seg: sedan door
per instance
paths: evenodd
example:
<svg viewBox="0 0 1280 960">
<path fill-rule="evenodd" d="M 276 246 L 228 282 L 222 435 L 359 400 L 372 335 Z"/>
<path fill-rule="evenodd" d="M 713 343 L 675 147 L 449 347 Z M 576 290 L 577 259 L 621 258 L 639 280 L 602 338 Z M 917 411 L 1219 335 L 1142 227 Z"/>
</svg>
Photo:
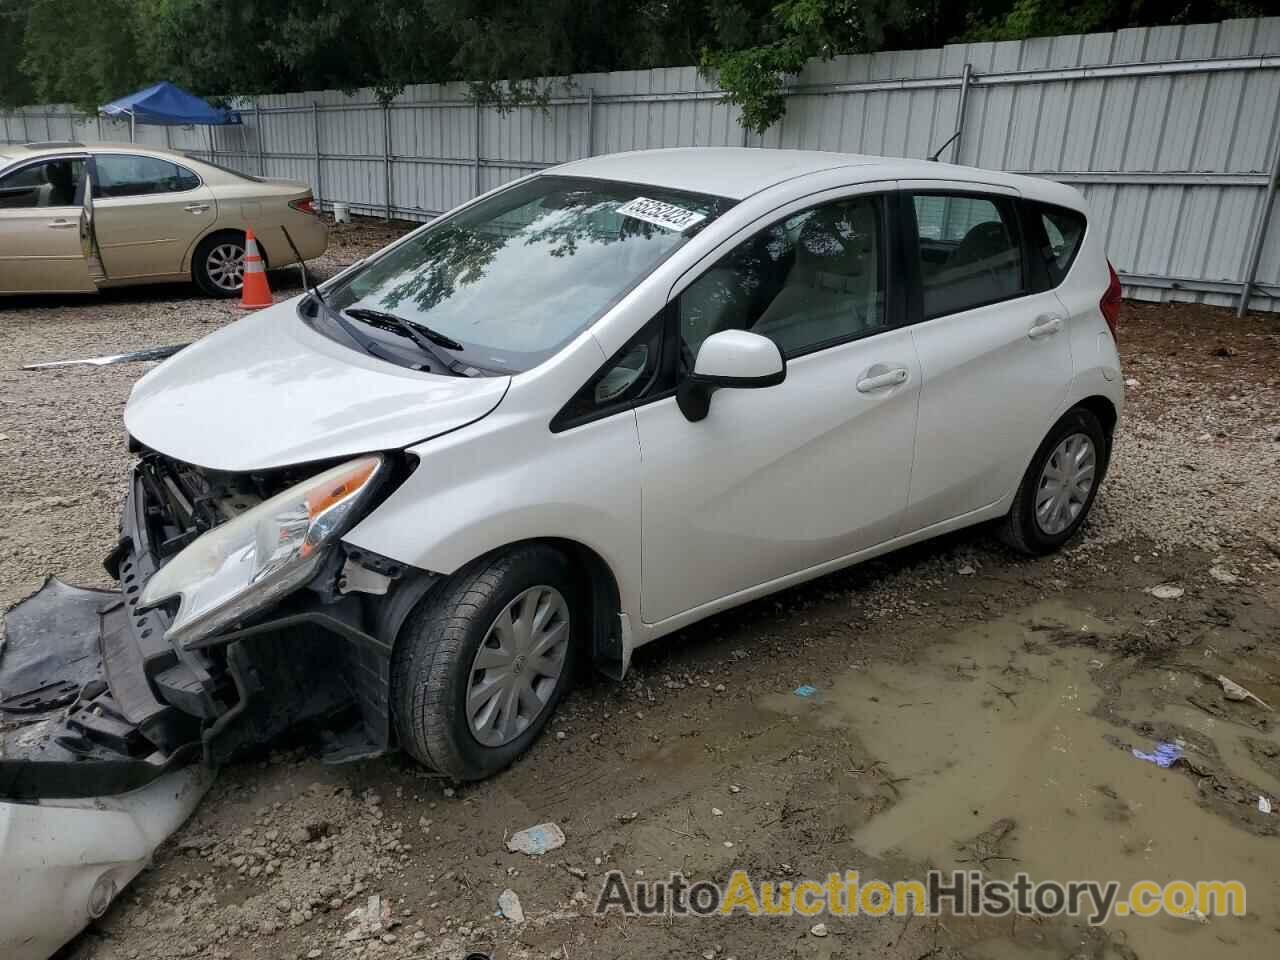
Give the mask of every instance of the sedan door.
<svg viewBox="0 0 1280 960">
<path fill-rule="evenodd" d="M 96 172 L 95 205 L 96 231 L 105 270 L 112 280 L 185 275 L 184 263 L 188 250 L 216 219 L 216 203 L 212 192 L 192 170 L 170 159 L 139 154 L 98 153 L 93 159 Z"/>
<path fill-rule="evenodd" d="M 785 578 L 795 579 L 895 537 L 901 525 L 910 475 L 920 371 L 910 331 L 901 327 L 898 299 L 887 286 L 888 227 L 883 195 L 846 193 L 821 202 L 796 203 L 742 241 L 724 245 L 680 292 L 673 307 L 687 372 L 703 340 L 722 330 L 745 329 L 774 339 L 788 363 L 783 383 L 759 389 L 722 388 L 712 396 L 707 418 L 690 423 L 672 396 L 636 408 L 642 457 L 642 618 L 651 624 L 732 604 L 745 591 L 763 592 Z"/>
<path fill-rule="evenodd" d="M 85 292 L 94 290 L 80 249 L 79 234 L 81 187 L 86 160 L 84 155 L 44 156 L 0 174 L 0 293 Z"/>
<path fill-rule="evenodd" d="M 923 368 L 917 446 L 904 534 L 964 517 L 997 503 L 1015 490 L 1036 449 L 1060 411 L 1074 372 L 1064 307 L 1052 291 L 1035 292 L 1014 191 L 971 183 L 902 183 L 909 192 L 903 215 L 917 227 L 908 231 L 918 295 L 914 309 L 922 321 L 911 327 Z"/>
</svg>

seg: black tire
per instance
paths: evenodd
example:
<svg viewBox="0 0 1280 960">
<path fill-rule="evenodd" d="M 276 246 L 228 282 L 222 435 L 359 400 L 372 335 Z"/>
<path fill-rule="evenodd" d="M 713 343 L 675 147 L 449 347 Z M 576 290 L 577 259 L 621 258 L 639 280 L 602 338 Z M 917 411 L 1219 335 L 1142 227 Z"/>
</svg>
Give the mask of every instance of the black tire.
<svg viewBox="0 0 1280 960">
<path fill-rule="evenodd" d="M 391 715 L 401 746 L 421 764 L 458 780 L 479 780 L 505 769 L 537 739 L 572 681 L 579 638 L 576 633 L 585 627 L 578 581 L 567 557 L 548 545 L 530 544 L 476 560 L 433 589 L 410 615 L 398 636 L 391 671 Z M 494 747 L 482 744 L 470 728 L 465 707 L 476 654 L 498 615 L 527 589 L 546 585 L 560 592 L 568 605 L 570 638 L 561 671 L 543 709 L 514 740 Z"/>
<path fill-rule="evenodd" d="M 235 231 L 222 231 L 211 235 L 200 242 L 192 256 L 192 278 L 199 288 L 210 297 L 227 299 L 240 296 L 243 284 L 242 279 L 232 285 L 218 279 L 217 263 L 223 260 L 228 249 L 237 248 L 242 258 L 245 246 L 245 234 Z"/>
<path fill-rule="evenodd" d="M 1074 536 L 1085 522 L 1107 470 L 1111 450 L 1110 442 L 1096 416 L 1086 408 L 1076 407 L 1069 411 L 1056 423 L 1043 440 L 1025 473 L 1010 510 L 1001 523 L 998 531 L 1001 539 L 1013 549 L 1028 555 L 1043 555 L 1057 550 Z M 1096 452 L 1096 463 L 1092 484 L 1079 512 L 1065 529 L 1047 534 L 1036 517 L 1036 498 L 1046 464 L 1060 444 L 1070 436 L 1077 433 L 1083 434 L 1091 441 Z"/>
</svg>

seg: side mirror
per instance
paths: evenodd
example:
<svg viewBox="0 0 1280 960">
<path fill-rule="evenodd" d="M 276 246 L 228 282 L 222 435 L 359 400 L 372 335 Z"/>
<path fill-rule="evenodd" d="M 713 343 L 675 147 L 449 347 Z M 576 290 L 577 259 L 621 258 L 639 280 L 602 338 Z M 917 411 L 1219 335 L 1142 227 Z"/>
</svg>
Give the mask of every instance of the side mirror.
<svg viewBox="0 0 1280 960">
<path fill-rule="evenodd" d="M 711 393 L 720 388 L 750 389 L 773 386 L 784 382 L 786 374 L 785 361 L 776 344 L 767 337 L 741 330 L 725 330 L 710 336 L 702 343 L 696 358 L 693 373 L 678 387 L 677 400 L 681 411 L 690 422 L 697 422 L 708 416 Z"/>
</svg>

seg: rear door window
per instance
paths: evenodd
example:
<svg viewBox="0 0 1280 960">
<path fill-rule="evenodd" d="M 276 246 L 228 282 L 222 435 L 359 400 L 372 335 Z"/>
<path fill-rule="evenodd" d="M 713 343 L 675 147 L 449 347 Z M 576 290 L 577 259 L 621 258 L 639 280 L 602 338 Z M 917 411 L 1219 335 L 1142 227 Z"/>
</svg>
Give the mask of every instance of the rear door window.
<svg viewBox="0 0 1280 960">
<path fill-rule="evenodd" d="M 120 154 L 98 155 L 95 160 L 97 175 L 94 192 L 95 198 L 112 198 L 171 193 L 192 190 L 200 185 L 200 180 L 192 171 L 172 161 L 154 157 Z"/>
<path fill-rule="evenodd" d="M 912 196 L 915 219 L 915 244 L 922 286 L 924 319 L 930 319 L 1021 296 L 1028 291 L 1018 220 L 1013 202 L 1007 197 L 946 193 L 917 193 Z"/>
<path fill-rule="evenodd" d="M 1037 203 L 1027 203 L 1026 207 L 1031 241 L 1043 264 L 1048 277 L 1050 288 L 1061 284 L 1069 271 L 1080 248 L 1086 227 L 1086 220 L 1083 214 L 1065 208 Z"/>
</svg>

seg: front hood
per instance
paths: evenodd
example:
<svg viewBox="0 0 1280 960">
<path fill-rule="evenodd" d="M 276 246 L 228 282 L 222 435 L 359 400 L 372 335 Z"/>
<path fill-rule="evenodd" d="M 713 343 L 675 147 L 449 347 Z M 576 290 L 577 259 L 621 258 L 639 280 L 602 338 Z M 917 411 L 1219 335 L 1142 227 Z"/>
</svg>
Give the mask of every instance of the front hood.
<svg viewBox="0 0 1280 960">
<path fill-rule="evenodd" d="M 247 472 L 404 447 L 479 420 L 496 407 L 510 384 L 510 377 L 466 378 L 425 374 L 379 360 L 315 332 L 296 313 L 297 298 L 248 316 L 179 352 L 136 382 L 124 413 L 126 429 L 144 445 L 179 460 L 216 471 Z"/>
</svg>

